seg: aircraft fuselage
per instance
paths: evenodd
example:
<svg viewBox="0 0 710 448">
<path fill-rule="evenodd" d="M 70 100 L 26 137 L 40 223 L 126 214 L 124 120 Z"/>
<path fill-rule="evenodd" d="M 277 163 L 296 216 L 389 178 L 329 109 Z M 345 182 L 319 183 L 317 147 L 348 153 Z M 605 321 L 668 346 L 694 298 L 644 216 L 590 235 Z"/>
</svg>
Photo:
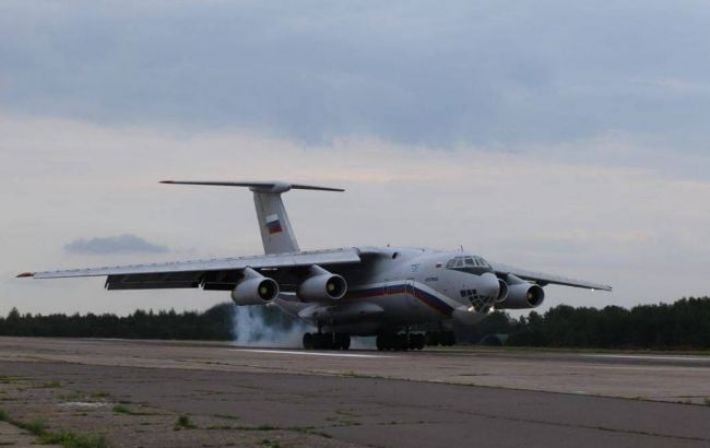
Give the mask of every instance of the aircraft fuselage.
<svg viewBox="0 0 710 448">
<path fill-rule="evenodd" d="M 325 331 L 361 335 L 372 335 L 387 331 L 396 331 L 413 325 L 457 319 L 472 325 L 486 317 L 493 308 L 500 293 L 499 280 L 485 261 L 480 257 L 460 252 L 450 252 L 415 249 L 371 248 L 358 269 L 338 272 L 347 279 L 349 285 L 347 294 L 338 301 L 311 303 L 301 301 L 296 295 L 284 294 L 274 302 L 277 306 Z M 455 267 L 458 260 L 463 262 L 461 266 Z"/>
</svg>

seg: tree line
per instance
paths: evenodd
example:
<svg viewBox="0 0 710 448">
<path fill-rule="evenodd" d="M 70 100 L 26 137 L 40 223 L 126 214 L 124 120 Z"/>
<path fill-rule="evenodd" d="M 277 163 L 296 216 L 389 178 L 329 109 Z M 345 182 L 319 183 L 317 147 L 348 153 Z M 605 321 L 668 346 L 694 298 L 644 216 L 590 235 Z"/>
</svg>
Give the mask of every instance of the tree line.
<svg viewBox="0 0 710 448">
<path fill-rule="evenodd" d="M 629 309 L 611 305 L 601 309 L 561 305 L 551 308 L 543 313 L 532 311 L 529 315 L 515 319 L 505 312 L 496 311 L 476 326 L 454 325 L 459 343 L 490 343 L 517 346 L 558 347 L 692 349 L 710 348 L 710 297 L 682 299 L 670 304 L 639 305 Z M 148 311 L 138 310 L 128 316 L 117 316 L 113 314 L 56 314 L 44 315 L 23 314 L 13 308 L 6 317 L 0 317 L 0 336 L 29 336 L 216 340 L 233 340 L 238 329 L 233 304 L 224 302 L 203 312 Z M 293 320 L 273 307 L 259 307 L 249 310 L 249 319 L 258 319 L 267 328 L 290 330 L 294 324 Z"/>
<path fill-rule="evenodd" d="M 542 314 L 534 311 L 516 320 L 505 313 L 495 312 L 476 327 L 456 327 L 460 341 L 472 343 L 484 341 L 494 334 L 498 336 L 491 342 L 515 346 L 593 348 L 694 349 L 710 348 L 710 297 L 698 298 L 684 298 L 670 304 L 663 303 L 637 306 L 628 309 L 617 306 L 608 306 L 600 309 L 562 305 L 551 308 Z"/>
<path fill-rule="evenodd" d="M 202 313 L 188 311 L 179 313 L 173 310 L 156 312 L 140 310 L 126 316 L 117 316 L 113 314 L 75 314 L 71 315 L 59 314 L 42 315 L 22 314 L 14 307 L 5 318 L 0 318 L 0 335 L 9 336 L 76 337 L 148 339 L 230 340 L 232 336 L 232 304 L 224 303 L 213 307 Z"/>
</svg>

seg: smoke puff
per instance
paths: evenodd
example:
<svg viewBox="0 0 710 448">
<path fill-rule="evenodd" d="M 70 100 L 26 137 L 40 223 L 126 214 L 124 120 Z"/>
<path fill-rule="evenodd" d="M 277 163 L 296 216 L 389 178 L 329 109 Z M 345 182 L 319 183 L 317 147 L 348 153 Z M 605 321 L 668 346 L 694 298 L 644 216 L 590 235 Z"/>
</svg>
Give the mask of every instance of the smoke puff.
<svg viewBox="0 0 710 448">
<path fill-rule="evenodd" d="M 263 306 L 238 306 L 234 305 L 233 328 L 234 342 L 239 345 L 265 347 L 300 348 L 302 344 L 302 336 L 308 330 L 305 324 L 291 319 L 279 310 L 273 310 L 281 315 L 275 318 L 271 310 Z"/>
</svg>

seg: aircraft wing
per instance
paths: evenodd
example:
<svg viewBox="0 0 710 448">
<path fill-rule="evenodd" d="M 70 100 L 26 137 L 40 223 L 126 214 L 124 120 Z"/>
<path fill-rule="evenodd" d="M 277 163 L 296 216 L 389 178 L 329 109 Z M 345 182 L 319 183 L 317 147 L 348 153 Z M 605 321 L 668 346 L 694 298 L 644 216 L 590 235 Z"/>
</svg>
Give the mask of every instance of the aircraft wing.
<svg viewBox="0 0 710 448">
<path fill-rule="evenodd" d="M 599 284 L 582 280 L 573 279 L 557 275 L 537 272 L 521 269 L 507 265 L 498 263 L 490 263 L 496 274 L 503 276 L 508 274 L 512 274 L 522 279 L 536 283 L 542 286 L 549 284 L 553 284 L 590 289 L 595 290 L 612 291 L 612 287 L 607 285 Z"/>
<path fill-rule="evenodd" d="M 231 290 L 241 278 L 241 271 L 247 267 L 269 271 L 269 276 L 273 273 L 282 276 L 288 272 L 313 265 L 326 266 L 360 263 L 359 250 L 352 248 L 319 251 L 307 251 L 256 256 L 170 262 L 107 267 L 23 273 L 17 276 L 44 279 L 107 276 L 106 288 L 110 290 L 123 289 L 195 288 L 200 287 L 207 290 Z"/>
</svg>

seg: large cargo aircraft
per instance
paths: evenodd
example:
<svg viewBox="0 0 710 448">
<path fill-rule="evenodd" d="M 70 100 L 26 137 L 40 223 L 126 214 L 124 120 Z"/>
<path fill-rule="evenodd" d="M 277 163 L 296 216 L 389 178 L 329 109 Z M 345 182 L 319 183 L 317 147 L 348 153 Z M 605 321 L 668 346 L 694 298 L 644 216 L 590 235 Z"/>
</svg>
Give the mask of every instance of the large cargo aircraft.
<svg viewBox="0 0 710 448">
<path fill-rule="evenodd" d="M 351 335 L 376 336 L 379 350 L 421 349 L 428 344 L 453 345 L 455 336 L 449 328 L 452 320 L 474 326 L 495 309 L 524 309 L 539 307 L 545 298 L 543 286 L 554 284 L 597 290 L 611 291 L 611 286 L 521 269 L 489 261 L 478 255 L 461 251 L 445 251 L 411 248 L 376 247 L 358 247 L 301 252 L 280 195 L 293 189 L 343 192 L 341 189 L 282 182 L 239 182 L 161 181 L 166 184 L 248 187 L 253 193 L 265 255 L 82 269 L 23 273 L 18 276 L 38 279 L 107 276 L 105 287 L 109 290 L 188 288 L 229 291 L 236 305 L 271 305 L 312 325 L 317 330 L 303 335 L 304 349 L 349 349 Z"/>
</svg>

